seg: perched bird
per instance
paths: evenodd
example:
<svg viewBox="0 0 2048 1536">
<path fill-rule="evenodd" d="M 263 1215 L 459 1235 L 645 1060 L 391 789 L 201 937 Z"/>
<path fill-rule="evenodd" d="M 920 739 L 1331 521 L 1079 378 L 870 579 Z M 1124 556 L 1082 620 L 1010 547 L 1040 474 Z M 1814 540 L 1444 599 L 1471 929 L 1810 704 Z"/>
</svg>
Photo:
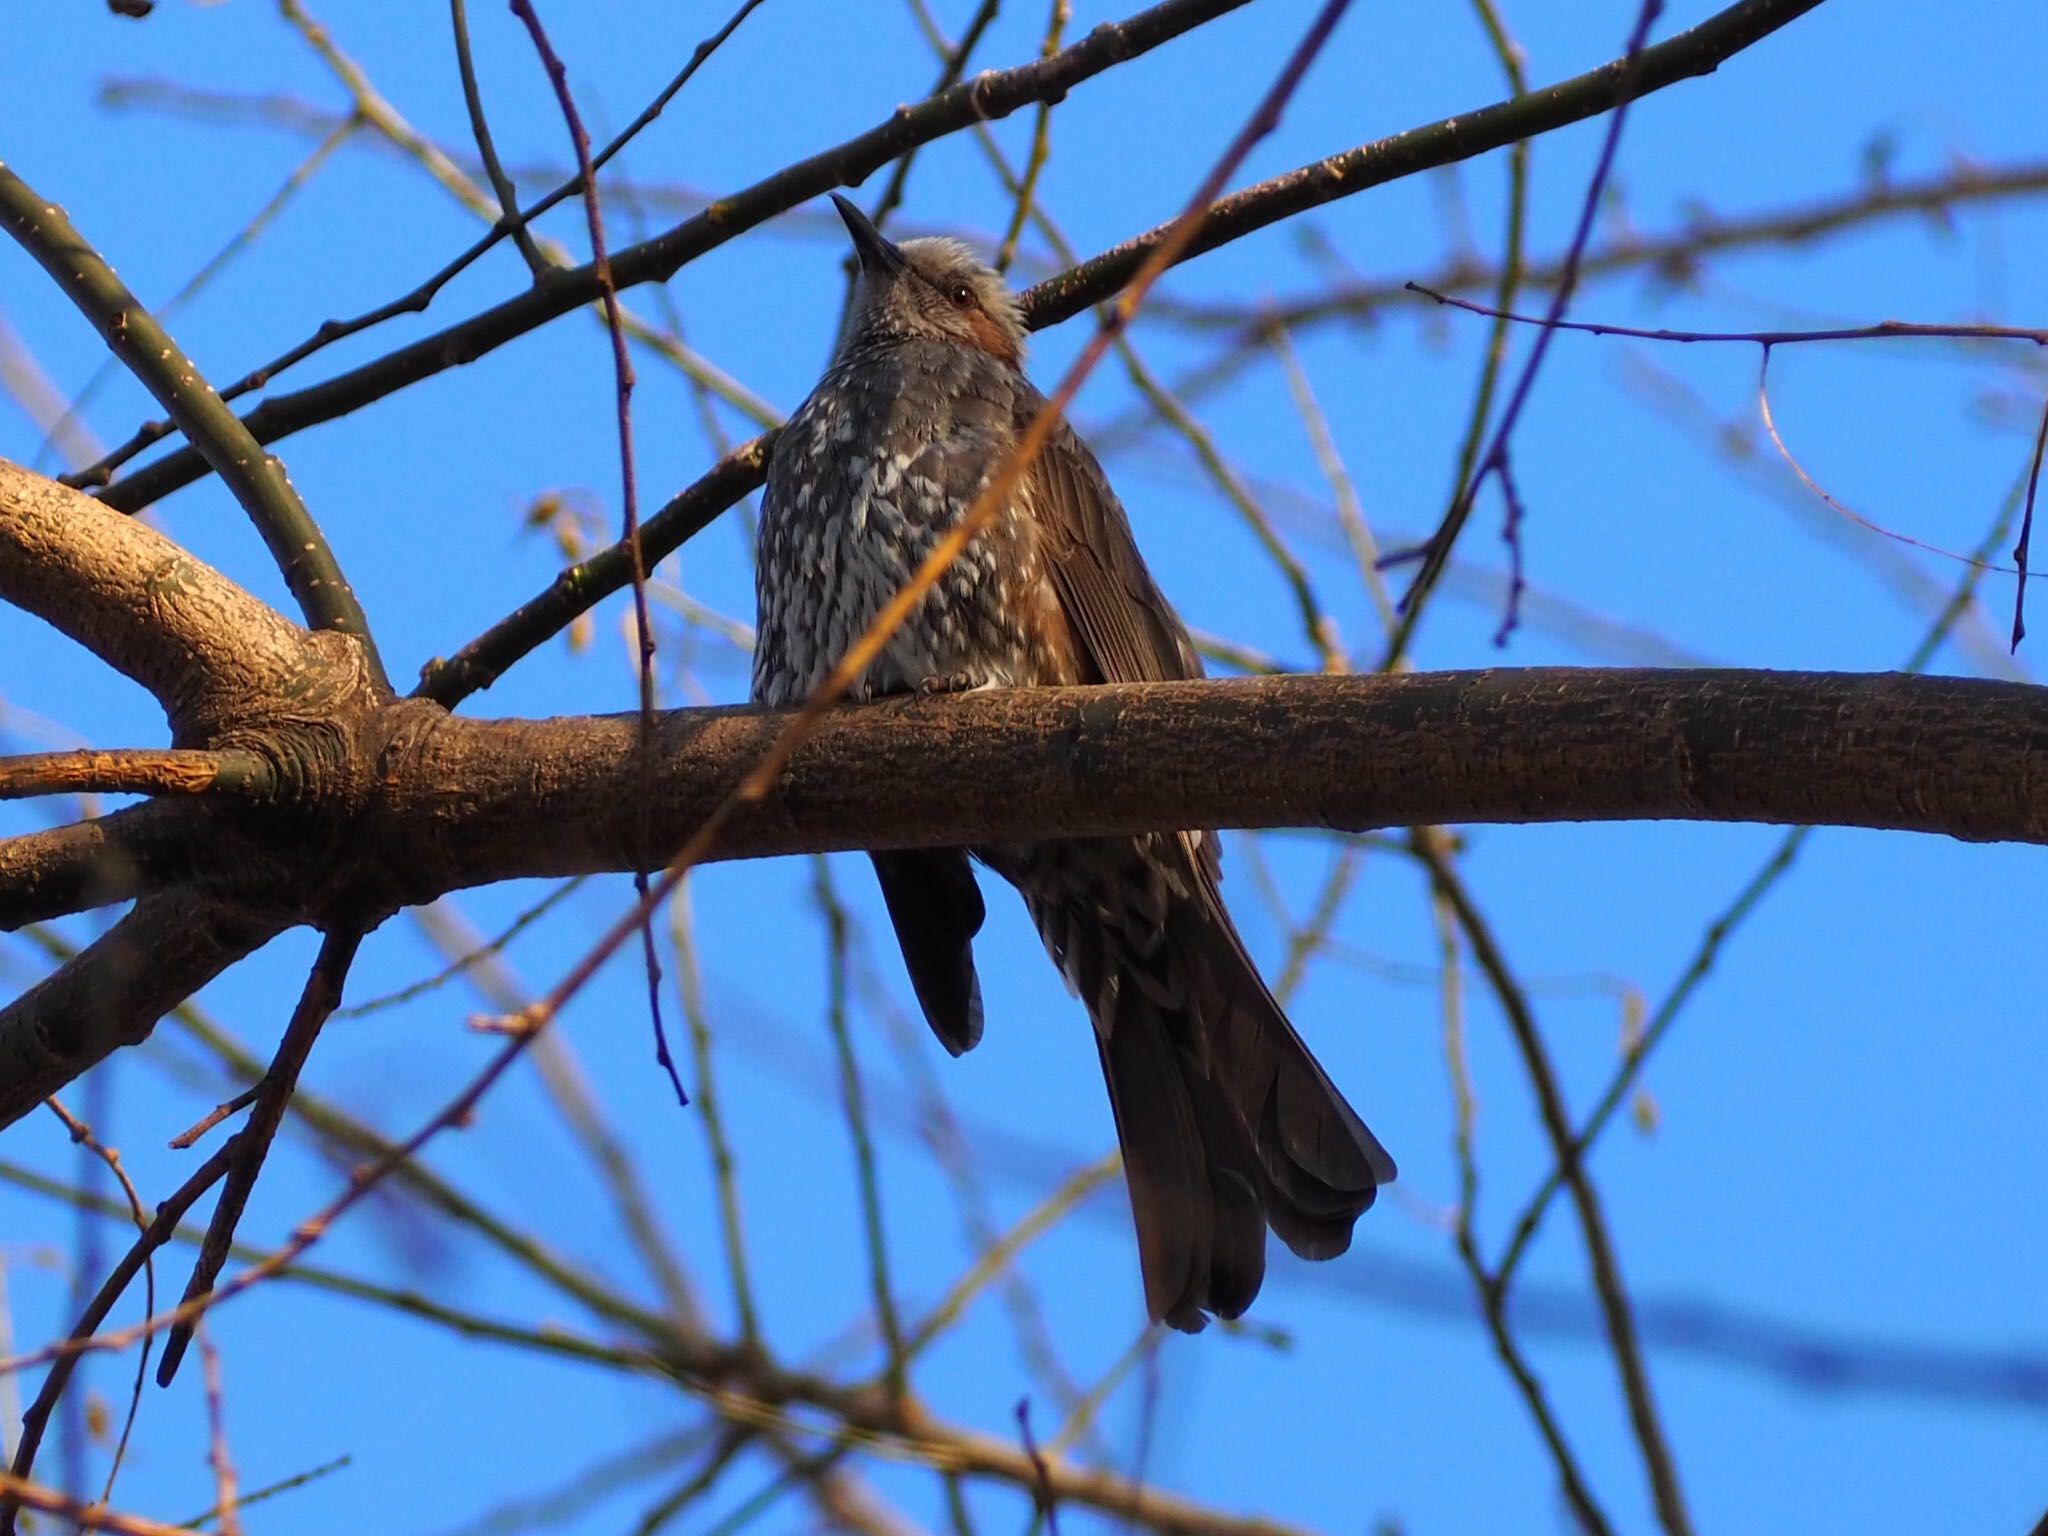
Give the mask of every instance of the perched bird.
<svg viewBox="0 0 2048 1536">
<path fill-rule="evenodd" d="M 1048 950 L 1089 1012 L 1119 1134 L 1151 1317 L 1187 1331 L 1244 1312 L 1263 1281 L 1267 1223 L 1297 1255 L 1324 1260 L 1347 1250 L 1354 1222 L 1397 1169 L 1308 1051 L 1260 979 L 1221 901 L 1215 833 L 1193 832 L 871 855 L 921 1009 L 939 1040 L 957 1056 L 979 1040 L 984 1012 L 970 945 L 985 916 L 969 853 L 1019 889 Z M 954 239 L 887 240 L 851 202 L 834 195 L 859 259 L 858 285 L 835 356 L 821 382 L 783 429 L 767 471 L 757 566 L 758 633 L 752 693 L 764 705 L 797 703 L 819 684 L 981 490 L 1046 400 L 1022 373 L 1026 328 L 1020 306 L 999 275 Z M 867 696 L 988 686 L 1040 686 L 1184 679 L 1203 671 L 1185 629 L 1151 578 L 1101 467 L 1063 422 L 987 530 L 972 540 L 872 663 L 860 686 Z"/>
</svg>

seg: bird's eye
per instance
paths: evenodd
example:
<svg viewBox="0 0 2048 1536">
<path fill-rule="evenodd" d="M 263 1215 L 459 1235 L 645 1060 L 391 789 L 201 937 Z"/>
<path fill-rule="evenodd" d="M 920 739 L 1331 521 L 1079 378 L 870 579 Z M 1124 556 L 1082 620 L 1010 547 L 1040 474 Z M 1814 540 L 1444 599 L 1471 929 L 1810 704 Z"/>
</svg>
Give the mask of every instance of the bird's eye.
<svg viewBox="0 0 2048 1536">
<path fill-rule="evenodd" d="M 972 306 L 976 300 L 976 295 L 972 286 L 963 281 L 952 286 L 948 292 L 948 298 L 956 306 L 964 309 Z"/>
</svg>

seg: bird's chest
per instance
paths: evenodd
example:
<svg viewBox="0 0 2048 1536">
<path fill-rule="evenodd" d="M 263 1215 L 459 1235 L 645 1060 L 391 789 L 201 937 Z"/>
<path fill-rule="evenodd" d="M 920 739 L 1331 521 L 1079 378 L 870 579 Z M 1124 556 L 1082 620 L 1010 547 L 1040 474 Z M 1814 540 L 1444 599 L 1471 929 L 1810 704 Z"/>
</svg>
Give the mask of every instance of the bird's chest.
<svg viewBox="0 0 2048 1536">
<path fill-rule="evenodd" d="M 790 424 L 772 467 L 764 510 L 757 583 L 761 624 L 756 661 L 755 695 L 769 702 L 790 702 L 807 694 L 874 623 L 969 512 L 1008 446 L 1006 435 L 940 418 L 921 429 L 868 399 L 812 401 Z M 909 691 L 929 682 L 1012 685 L 1041 681 L 1032 622 L 1044 582 L 1034 525 L 1013 502 L 953 556 L 863 674 L 862 691 L 875 694 Z"/>
</svg>

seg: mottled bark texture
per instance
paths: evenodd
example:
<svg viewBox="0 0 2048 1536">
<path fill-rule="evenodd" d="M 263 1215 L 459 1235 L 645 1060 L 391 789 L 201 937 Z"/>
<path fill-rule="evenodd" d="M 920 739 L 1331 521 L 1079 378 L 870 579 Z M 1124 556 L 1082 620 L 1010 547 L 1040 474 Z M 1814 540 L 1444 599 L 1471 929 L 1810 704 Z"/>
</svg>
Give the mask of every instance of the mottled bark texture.
<svg viewBox="0 0 2048 1536">
<path fill-rule="evenodd" d="M 884 702 L 835 710 L 794 757 L 775 795 L 735 816 L 714 853 L 720 859 L 865 847 L 959 846 L 1185 827 L 1314 826 L 1354 829 L 1412 824 L 1657 819 L 1836 824 L 2048 843 L 2048 691 L 2023 684 L 1893 675 L 1540 668 L 1377 677 L 1295 677 L 1007 691 Z M 167 1008 L 273 934 L 298 924 L 365 923 L 450 890 L 510 878 L 631 869 L 644 825 L 662 848 L 677 847 L 742 777 L 788 717 L 739 709 L 678 711 L 658 718 L 644 779 L 632 716 L 476 721 L 374 687 L 346 636 L 307 634 L 147 527 L 21 470 L 0 463 L 0 598 L 38 614 L 155 693 L 180 747 L 253 749 L 269 763 L 276 793 L 160 800 L 83 827 L 0 841 L 0 927 L 139 896 L 141 902 L 104 940 L 0 1012 L 0 1125 L 10 1122 L 120 1044 L 141 1040 Z"/>
</svg>

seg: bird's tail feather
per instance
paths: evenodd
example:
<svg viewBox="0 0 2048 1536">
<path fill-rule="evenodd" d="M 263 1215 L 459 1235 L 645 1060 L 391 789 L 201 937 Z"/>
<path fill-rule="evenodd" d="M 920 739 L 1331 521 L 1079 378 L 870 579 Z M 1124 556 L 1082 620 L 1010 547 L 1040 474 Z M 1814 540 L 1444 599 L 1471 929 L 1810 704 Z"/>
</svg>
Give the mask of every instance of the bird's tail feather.
<svg viewBox="0 0 2048 1536">
<path fill-rule="evenodd" d="M 1153 1315 L 1183 1330 L 1201 1327 L 1203 1310 L 1236 1317 L 1257 1293 L 1264 1268 L 1264 1225 L 1303 1258 L 1330 1259 L 1349 1248 L 1353 1224 L 1396 1173 L 1394 1162 L 1316 1062 L 1260 978 L 1210 885 L 1171 895 L 1155 952 L 1139 958 L 1098 928 L 1077 947 L 1097 950 L 1116 971 L 1102 986 L 1085 987 L 1116 1118 L 1139 1239 L 1148 1303 Z M 1093 925 L 1070 906 L 1064 924 L 1070 945 Z"/>
</svg>

